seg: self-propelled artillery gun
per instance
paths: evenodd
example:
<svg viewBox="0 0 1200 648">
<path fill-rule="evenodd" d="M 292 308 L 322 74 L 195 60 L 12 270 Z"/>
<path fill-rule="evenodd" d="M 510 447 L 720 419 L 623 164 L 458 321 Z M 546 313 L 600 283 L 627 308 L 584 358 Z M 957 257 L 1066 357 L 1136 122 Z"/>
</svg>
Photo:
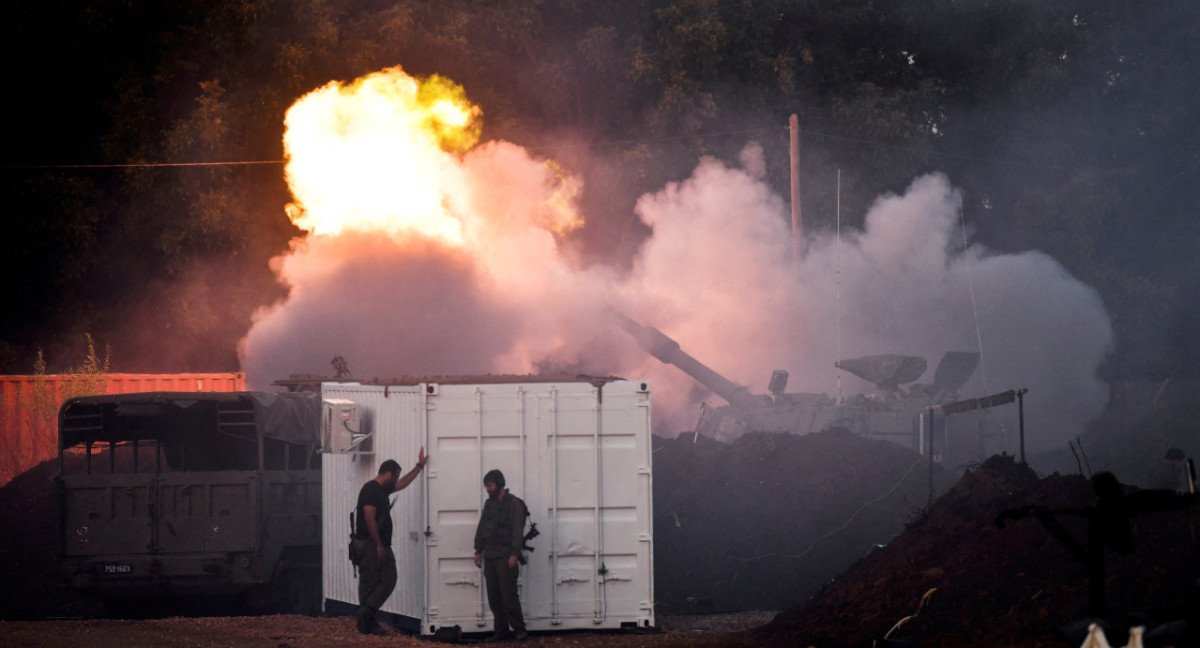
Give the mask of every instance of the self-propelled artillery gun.
<svg viewBox="0 0 1200 648">
<path fill-rule="evenodd" d="M 848 398 L 835 398 L 822 393 L 787 393 L 788 371 L 773 370 L 766 394 L 755 394 L 744 386 L 736 384 L 682 350 L 679 343 L 656 328 L 638 323 L 624 314 L 613 311 L 614 320 L 645 351 L 664 363 L 675 366 L 725 401 L 723 405 L 702 404 L 694 432 L 721 440 L 731 440 L 747 432 L 776 432 L 804 434 L 840 427 L 866 437 L 888 440 L 921 452 L 927 445 L 929 408 L 958 400 L 958 391 L 975 371 L 980 359 L 976 352 L 948 351 L 939 363 L 931 383 L 916 383 L 927 371 L 927 361 L 924 357 L 895 354 L 872 355 L 838 361 L 834 366 L 875 385 L 875 393 L 860 393 Z M 1013 444 L 1014 428 L 1004 416 L 986 410 L 949 418 L 935 416 L 933 429 L 937 459 L 958 463 L 986 457 Z"/>
</svg>

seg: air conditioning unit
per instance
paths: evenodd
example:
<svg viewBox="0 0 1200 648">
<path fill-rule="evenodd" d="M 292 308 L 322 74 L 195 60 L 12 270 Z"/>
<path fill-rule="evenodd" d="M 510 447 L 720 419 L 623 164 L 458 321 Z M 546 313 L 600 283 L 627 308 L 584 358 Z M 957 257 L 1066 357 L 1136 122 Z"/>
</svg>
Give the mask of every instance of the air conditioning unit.
<svg viewBox="0 0 1200 648">
<path fill-rule="evenodd" d="M 324 452 L 348 454 L 373 454 L 371 435 L 362 430 L 361 410 L 358 404 L 348 399 L 323 399 L 322 418 L 322 444 Z"/>
</svg>

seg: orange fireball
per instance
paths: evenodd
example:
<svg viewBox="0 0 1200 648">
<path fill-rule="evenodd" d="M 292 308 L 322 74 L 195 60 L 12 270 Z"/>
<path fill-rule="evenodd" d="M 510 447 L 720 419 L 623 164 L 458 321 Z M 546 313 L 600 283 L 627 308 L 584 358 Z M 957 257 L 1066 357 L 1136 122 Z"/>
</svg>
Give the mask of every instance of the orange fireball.
<svg viewBox="0 0 1200 648">
<path fill-rule="evenodd" d="M 346 84 L 334 81 L 303 96 L 288 111 L 285 118 L 286 177 L 294 198 L 286 212 L 297 226 L 312 233 L 334 235 L 347 230 L 385 233 L 395 238 L 417 235 L 452 245 L 462 244 L 462 221 L 446 207 L 445 189 L 459 171 L 454 153 L 469 150 L 479 138 L 481 110 L 467 101 L 461 87 L 439 76 L 416 80 L 397 66 L 376 72 Z"/>
</svg>

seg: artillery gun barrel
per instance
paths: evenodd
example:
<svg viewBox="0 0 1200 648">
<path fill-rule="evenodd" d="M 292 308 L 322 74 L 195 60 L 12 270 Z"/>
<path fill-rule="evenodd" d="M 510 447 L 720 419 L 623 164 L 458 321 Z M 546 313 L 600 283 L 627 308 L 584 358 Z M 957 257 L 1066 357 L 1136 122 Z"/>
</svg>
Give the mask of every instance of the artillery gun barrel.
<svg viewBox="0 0 1200 648">
<path fill-rule="evenodd" d="M 615 310 L 611 312 L 623 330 L 636 340 L 641 348 L 664 363 L 674 365 L 736 407 L 754 407 L 760 399 L 756 397 L 746 388 L 734 383 L 697 360 L 682 350 L 677 342 L 656 328 L 640 324 L 622 313 Z"/>
</svg>

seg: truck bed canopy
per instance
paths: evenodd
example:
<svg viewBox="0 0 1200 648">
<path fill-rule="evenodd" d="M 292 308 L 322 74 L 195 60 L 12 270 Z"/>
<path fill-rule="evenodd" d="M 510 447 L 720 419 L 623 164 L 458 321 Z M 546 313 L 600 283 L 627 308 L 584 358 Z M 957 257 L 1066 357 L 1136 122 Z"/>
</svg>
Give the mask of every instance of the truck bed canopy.
<svg viewBox="0 0 1200 648">
<path fill-rule="evenodd" d="M 198 431 L 191 422 L 208 418 L 197 414 L 211 410 L 211 432 L 237 435 L 249 439 L 258 436 L 297 445 L 319 444 L 320 400 L 315 393 L 237 392 L 153 392 L 75 397 L 66 401 L 59 410 L 60 447 L 65 448 L 87 443 L 128 441 L 142 439 L 163 439 L 179 433 Z M 188 421 L 187 430 L 180 426 L 180 421 Z"/>
</svg>

